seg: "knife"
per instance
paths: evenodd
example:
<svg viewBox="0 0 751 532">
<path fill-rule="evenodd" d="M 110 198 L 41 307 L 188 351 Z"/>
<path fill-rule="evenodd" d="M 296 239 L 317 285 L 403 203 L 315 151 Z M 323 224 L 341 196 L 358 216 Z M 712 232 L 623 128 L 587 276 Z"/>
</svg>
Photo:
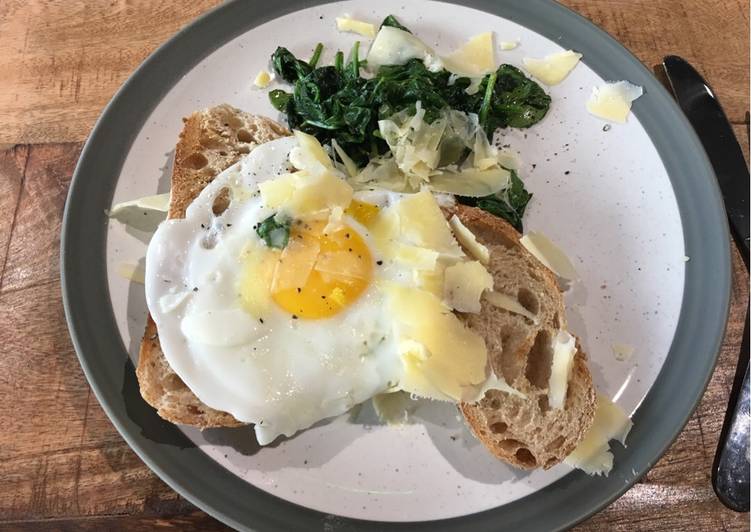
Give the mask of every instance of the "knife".
<svg viewBox="0 0 751 532">
<path fill-rule="evenodd" d="M 737 140 L 724 112 L 710 86 L 690 64 L 678 56 L 666 56 L 663 60 L 663 67 L 676 100 L 696 132 L 713 166 L 723 198 L 733 237 L 739 249 L 747 270 L 749 266 L 749 171 Z M 714 490 L 721 502 L 731 509 L 741 512 L 749 512 L 749 340 L 749 315 L 747 310 L 745 324 L 735 382 L 732 391 L 712 471 L 712 482 Z"/>
</svg>

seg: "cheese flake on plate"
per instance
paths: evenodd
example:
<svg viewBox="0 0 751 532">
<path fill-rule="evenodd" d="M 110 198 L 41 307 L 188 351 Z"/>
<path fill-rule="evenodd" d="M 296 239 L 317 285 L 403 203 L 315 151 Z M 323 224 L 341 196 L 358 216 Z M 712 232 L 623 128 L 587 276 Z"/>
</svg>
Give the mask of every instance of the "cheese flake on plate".
<svg viewBox="0 0 751 532">
<path fill-rule="evenodd" d="M 259 71 L 253 82 L 255 87 L 260 88 L 266 88 L 271 83 L 274 78 L 274 76 L 265 70 L 261 69 L 263 70 Z"/>
<path fill-rule="evenodd" d="M 520 239 L 520 243 L 534 256 L 548 268 L 561 278 L 571 281 L 577 278 L 577 274 L 573 265 L 569 259 L 562 250 L 541 233 L 537 232 L 531 232 Z"/>
<path fill-rule="evenodd" d="M 591 95 L 586 104 L 587 110 L 593 115 L 603 119 L 619 123 L 625 123 L 630 112 L 633 101 L 642 96 L 643 92 L 642 87 L 633 84 L 627 81 L 620 81 L 612 83 L 606 83 L 598 87 L 594 87 Z"/>
<path fill-rule="evenodd" d="M 634 347 L 628 344 L 620 343 L 613 343 L 611 347 L 612 350 L 616 359 L 620 361 L 625 361 L 631 358 L 635 351 Z"/>
<path fill-rule="evenodd" d="M 542 59 L 532 58 L 525 58 L 522 60 L 525 67 L 528 72 L 548 86 L 557 85 L 565 79 L 578 63 L 582 56 L 582 54 L 569 50 L 548 55 Z"/>
<path fill-rule="evenodd" d="M 579 444 L 570 455 L 565 458 L 564 463 L 582 470 L 591 475 L 603 475 L 607 476 L 612 469 L 614 456 L 610 450 L 609 440 L 616 440 L 625 446 L 625 440 L 632 427 L 633 423 L 621 408 L 607 398 L 598 394 L 594 419 L 592 426 Z"/>
<path fill-rule="evenodd" d="M 492 32 L 485 32 L 471 38 L 462 46 L 443 58 L 443 62 L 446 70 L 458 75 L 473 78 L 480 78 L 486 74 L 495 71 L 496 67 Z"/>
<path fill-rule="evenodd" d="M 337 17 L 336 20 L 337 29 L 342 32 L 348 32 L 358 34 L 373 39 L 376 35 L 376 26 L 370 23 L 353 19 L 347 16 L 342 17 Z"/>
</svg>

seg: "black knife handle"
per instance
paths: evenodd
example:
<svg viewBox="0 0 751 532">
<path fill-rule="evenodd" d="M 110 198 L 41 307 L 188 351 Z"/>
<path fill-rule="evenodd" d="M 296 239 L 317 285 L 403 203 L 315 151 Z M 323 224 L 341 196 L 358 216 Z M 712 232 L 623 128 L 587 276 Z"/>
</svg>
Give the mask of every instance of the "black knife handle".
<svg viewBox="0 0 751 532">
<path fill-rule="evenodd" d="M 703 145 L 712 165 L 723 196 L 732 234 L 738 245 L 747 268 L 749 264 L 749 170 L 737 139 L 718 100 L 710 86 L 690 64 L 678 56 L 666 56 L 662 62 L 673 92 L 679 105 L 689 120 Z"/>
<path fill-rule="evenodd" d="M 735 407 L 728 409 L 721 434 L 712 473 L 712 483 L 717 496 L 725 506 L 738 512 L 749 512 L 750 493 L 749 488 L 749 438 L 751 434 L 750 420 L 749 359 L 749 314 L 747 310 L 739 362 L 734 385 L 729 402 L 731 406 L 735 400 Z"/>
</svg>

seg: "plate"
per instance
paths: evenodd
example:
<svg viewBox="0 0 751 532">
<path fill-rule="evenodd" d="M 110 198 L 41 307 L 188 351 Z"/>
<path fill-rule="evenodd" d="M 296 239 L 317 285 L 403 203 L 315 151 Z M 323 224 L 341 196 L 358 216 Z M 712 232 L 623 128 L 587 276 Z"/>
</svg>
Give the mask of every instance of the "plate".
<svg viewBox="0 0 751 532">
<path fill-rule="evenodd" d="M 694 132 L 664 89 L 639 62 L 612 38 L 574 13 L 553 2 L 405 2 L 382 0 L 375 9 L 366 1 L 327 3 L 289 0 L 266 3 L 240 1 L 223 5 L 194 22 L 155 52 L 123 86 L 101 116 L 82 153 L 69 192 L 62 237 L 62 271 L 65 309 L 71 333 L 83 370 L 109 418 L 140 457 L 175 490 L 206 511 L 236 528 L 277 529 L 379 529 L 387 524 L 408 523 L 415 529 L 445 530 L 468 526 L 555 530 L 573 525 L 619 496 L 653 465 L 683 427 L 709 380 L 724 331 L 729 300 L 730 270 L 727 224 L 712 170 Z M 555 102 L 544 121 L 528 130 L 506 130 L 501 141 L 520 153 L 524 182 L 535 195 L 525 219 L 526 229 L 544 231 L 573 258 L 581 279 L 565 296 L 571 330 L 582 337 L 597 388 L 632 414 L 635 424 L 626 449 L 616 446 L 616 466 L 608 477 L 593 478 L 562 465 L 547 471 L 519 472 L 493 459 L 467 431 L 453 408 L 437 403 L 421 405 L 412 424 L 401 427 L 380 426 L 369 405 L 268 447 L 258 448 L 249 428 L 199 431 L 163 422 L 140 397 L 133 369 L 146 315 L 143 287 L 116 274 L 121 264 L 141 260 L 148 240 L 148 222 L 130 227 L 106 219 L 105 210 L 113 203 L 168 190 L 172 150 L 184 117 L 197 109 L 224 102 L 252 112 L 278 118 L 264 91 L 252 89 L 252 80 L 278 44 L 304 56 L 321 40 L 329 61 L 337 47 L 348 50 L 357 36 L 337 33 L 333 19 L 345 13 L 376 22 L 392 12 L 425 41 L 444 53 L 478 32 L 493 30 L 500 40 L 521 39 L 519 48 L 499 53 L 499 61 L 520 65 L 523 56 L 540 57 L 569 47 L 585 54 L 582 62 L 562 84 L 548 89 Z M 585 111 L 585 102 L 595 84 L 624 78 L 645 88 L 627 124 L 608 127 Z M 612 351 L 612 343 L 630 343 L 637 349 L 630 360 L 618 361 Z"/>
</svg>

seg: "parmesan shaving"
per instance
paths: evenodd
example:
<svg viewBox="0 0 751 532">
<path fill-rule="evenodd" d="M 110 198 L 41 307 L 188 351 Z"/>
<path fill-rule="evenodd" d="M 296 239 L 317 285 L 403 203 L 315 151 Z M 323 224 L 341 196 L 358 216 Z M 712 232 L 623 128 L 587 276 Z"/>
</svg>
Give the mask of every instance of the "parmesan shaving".
<svg viewBox="0 0 751 532">
<path fill-rule="evenodd" d="M 464 312 L 479 313 L 481 309 L 480 300 L 484 291 L 493 289 L 493 278 L 481 263 L 476 261 L 469 262 L 460 262 L 446 268 L 444 272 L 444 301 L 452 308 L 457 311 Z"/>
<path fill-rule="evenodd" d="M 556 409 L 561 409 L 564 405 L 575 354 L 576 354 L 576 341 L 574 337 L 566 331 L 560 330 L 553 341 L 553 355 L 550 378 L 548 388 L 548 398 L 550 407 Z"/>
<path fill-rule="evenodd" d="M 526 69 L 535 77 L 547 85 L 557 85 L 565 79 L 578 63 L 582 56 L 582 54 L 567 50 L 567 51 L 551 54 L 542 59 L 530 58 L 524 58 L 523 63 Z"/>
<path fill-rule="evenodd" d="M 609 440 L 616 440 L 625 446 L 626 439 L 633 425 L 631 421 L 622 409 L 607 398 L 598 394 L 595 414 L 592 426 L 576 448 L 564 461 L 568 465 L 582 470 L 591 475 L 608 475 L 613 466 L 613 455 L 610 449 Z"/>
<path fill-rule="evenodd" d="M 376 35 L 376 28 L 373 24 L 361 21 L 346 16 L 342 17 L 337 17 L 336 20 L 337 29 L 342 32 L 349 32 L 358 34 L 373 39 Z"/>
<path fill-rule="evenodd" d="M 521 315 L 531 320 L 535 324 L 539 324 L 539 318 L 530 312 L 524 307 L 514 298 L 504 294 L 490 291 L 485 293 L 485 299 L 493 305 L 513 313 Z"/>
<path fill-rule="evenodd" d="M 535 232 L 531 232 L 520 239 L 520 243 L 534 256 L 548 268 L 561 278 L 571 281 L 578 277 L 573 265 L 564 252 L 541 233 Z"/>
<path fill-rule="evenodd" d="M 479 261 L 484 265 L 488 265 L 490 258 L 490 254 L 488 248 L 477 241 L 476 237 L 461 221 L 456 215 L 453 215 L 449 221 L 449 224 L 456 238 L 460 244 L 471 256 Z"/>
<path fill-rule="evenodd" d="M 642 96 L 643 92 L 642 87 L 632 84 L 627 81 L 620 81 L 612 83 L 607 83 L 598 87 L 594 87 L 591 96 L 586 105 L 588 111 L 592 114 L 603 119 L 619 123 L 625 123 L 630 112 L 633 101 Z"/>
</svg>

